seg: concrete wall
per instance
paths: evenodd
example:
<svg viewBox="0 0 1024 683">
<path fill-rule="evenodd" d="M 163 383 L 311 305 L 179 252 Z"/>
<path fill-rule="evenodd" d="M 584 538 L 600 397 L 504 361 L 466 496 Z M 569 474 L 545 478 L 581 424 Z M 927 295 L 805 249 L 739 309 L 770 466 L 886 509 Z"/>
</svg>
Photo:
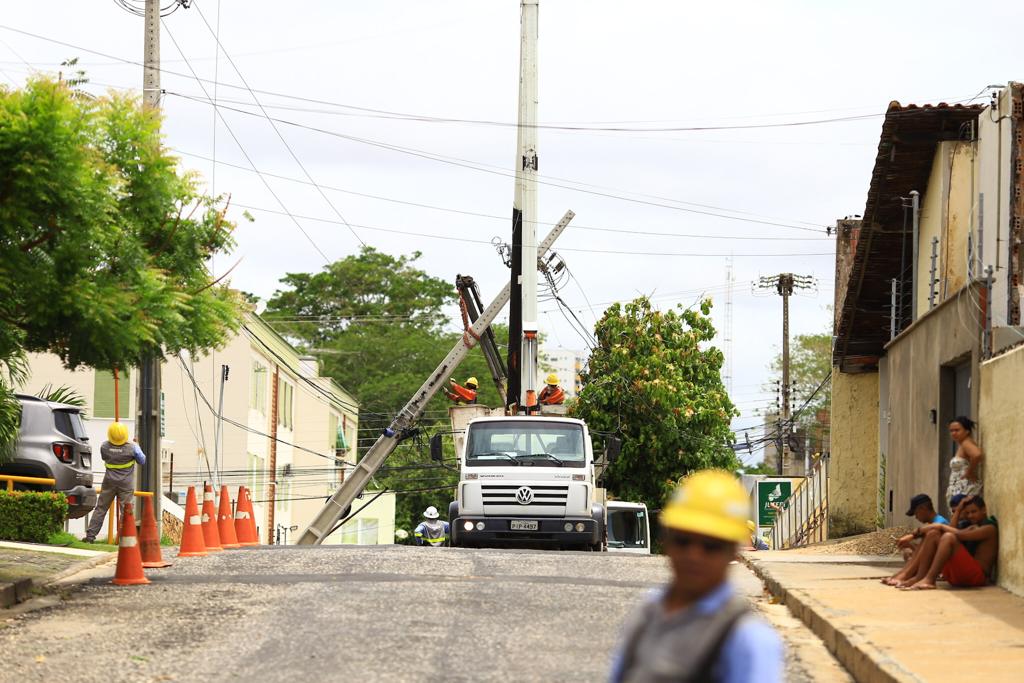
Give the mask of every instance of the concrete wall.
<svg viewBox="0 0 1024 683">
<path fill-rule="evenodd" d="M 885 446 L 888 489 L 893 504 L 887 508 L 894 523 L 901 521 L 903 516 L 900 510 L 916 493 L 928 493 L 938 504 L 946 498 L 946 490 L 940 490 L 940 471 L 948 466 L 951 449 L 946 424 L 954 417 L 948 382 L 951 368 L 965 361 L 972 365 L 970 414 L 977 415 L 977 368 L 981 328 L 978 319 L 977 290 L 972 287 L 959 292 L 915 322 L 887 347 L 888 415 L 888 442 Z"/>
<path fill-rule="evenodd" d="M 1022 445 L 1024 441 L 1024 423 L 1019 412 L 1024 402 L 1024 347 L 1017 347 L 982 364 L 980 369 L 979 428 L 979 441 L 985 455 L 983 472 L 985 497 L 991 514 L 998 518 L 1000 529 L 1000 549 L 998 561 L 998 582 L 1004 587 L 1018 594 L 1024 595 L 1024 495 L 1024 468 L 1021 464 Z"/>
<path fill-rule="evenodd" d="M 869 529 L 874 527 L 876 515 L 879 419 L 879 373 L 843 373 L 834 368 L 832 380 L 832 404 L 830 492 L 829 496 L 830 516 L 834 519 L 845 519 Z"/>
<path fill-rule="evenodd" d="M 974 206 L 972 223 L 974 239 L 978 238 L 979 226 L 983 223 L 983 248 L 982 257 L 975 270 L 976 277 L 982 277 L 985 266 L 992 265 L 996 275 L 993 298 L 993 325 L 1005 325 L 1007 313 L 1007 289 L 1004 269 L 1007 262 L 1011 196 L 1011 153 L 1012 127 L 1009 117 L 1012 107 L 1010 88 L 1005 88 L 1000 92 L 998 112 L 987 107 L 978 118 L 978 135 Z"/>
</svg>

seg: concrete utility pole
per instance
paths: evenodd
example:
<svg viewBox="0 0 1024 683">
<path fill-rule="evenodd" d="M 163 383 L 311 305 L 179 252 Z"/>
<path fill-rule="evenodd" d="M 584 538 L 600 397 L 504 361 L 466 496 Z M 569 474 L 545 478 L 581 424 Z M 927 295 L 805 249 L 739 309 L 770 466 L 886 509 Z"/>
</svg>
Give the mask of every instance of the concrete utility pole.
<svg viewBox="0 0 1024 683">
<path fill-rule="evenodd" d="M 142 359 L 139 370 L 136 433 L 140 446 L 147 457 L 146 464 L 140 468 L 139 489 L 156 493 L 152 498 L 158 531 L 162 533 L 161 461 L 160 424 L 161 370 L 160 359 L 153 356 Z M 157 109 L 160 105 L 160 51 L 159 47 L 161 12 L 160 0 L 146 0 L 144 14 L 143 107 Z"/>
<path fill-rule="evenodd" d="M 538 81 L 538 63 L 537 56 L 539 0 L 521 0 L 521 42 L 515 191 L 513 209 L 513 256 L 512 289 L 513 304 L 510 308 L 510 337 L 508 366 L 510 375 L 509 391 L 506 403 L 529 407 L 536 404 L 536 389 L 538 356 L 537 271 L 537 194 L 536 175 L 538 170 L 537 135 Z"/>
<path fill-rule="evenodd" d="M 781 475 L 793 473 L 789 437 L 792 432 L 791 411 L 790 359 L 789 344 L 789 298 L 795 289 L 809 289 L 815 284 L 812 276 L 796 276 L 791 273 L 782 273 L 775 276 L 759 278 L 758 288 L 767 290 L 774 289 L 783 298 L 783 321 L 781 421 L 780 426 L 781 448 L 778 455 L 777 472 Z"/>
</svg>

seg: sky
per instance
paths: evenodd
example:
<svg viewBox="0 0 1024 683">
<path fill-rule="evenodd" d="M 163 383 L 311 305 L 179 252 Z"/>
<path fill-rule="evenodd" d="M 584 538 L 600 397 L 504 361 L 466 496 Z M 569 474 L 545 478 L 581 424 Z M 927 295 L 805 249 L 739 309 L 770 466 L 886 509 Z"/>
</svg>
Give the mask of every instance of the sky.
<svg viewBox="0 0 1024 683">
<path fill-rule="evenodd" d="M 1008 1 L 970 7 L 952 1 L 764 2 L 698 3 L 646 0 L 541 0 L 539 52 L 539 230 L 542 234 L 570 208 L 577 216 L 555 246 L 574 276 L 559 294 L 590 329 L 608 303 L 647 294 L 663 309 L 712 297 L 720 344 L 732 359 L 732 396 L 742 413 L 733 426 L 760 435 L 758 412 L 772 404 L 769 364 L 781 347 L 781 300 L 753 286 L 761 277 L 787 272 L 814 277 L 817 286 L 791 298 L 791 335 L 830 331 L 834 281 L 834 241 L 824 230 L 838 218 L 862 213 L 886 104 L 895 99 L 903 104 L 981 101 L 989 85 L 1024 79 L 1024 45 L 1015 34 L 1024 19 L 1024 4 Z M 519 57 L 519 3 L 514 0 L 338 1 L 196 0 L 165 18 L 160 33 L 165 142 L 210 192 L 230 194 L 238 247 L 211 263 L 217 277 L 231 268 L 230 284 L 267 299 L 287 272 L 313 272 L 368 245 L 393 255 L 420 252 L 419 266 L 436 277 L 472 274 L 489 302 L 509 276 L 491 240 L 510 240 Z M 57 73 L 63 60 L 76 56 L 91 80 L 89 91 L 141 90 L 144 22 L 113 0 L 51 0 L 47 3 L 5 2 L 0 21 L 0 83 L 19 87 L 30 73 Z M 586 341 L 555 302 L 541 301 L 541 332 L 556 346 L 586 350 Z M 725 342 L 728 262 L 733 268 L 731 344 Z"/>
</svg>

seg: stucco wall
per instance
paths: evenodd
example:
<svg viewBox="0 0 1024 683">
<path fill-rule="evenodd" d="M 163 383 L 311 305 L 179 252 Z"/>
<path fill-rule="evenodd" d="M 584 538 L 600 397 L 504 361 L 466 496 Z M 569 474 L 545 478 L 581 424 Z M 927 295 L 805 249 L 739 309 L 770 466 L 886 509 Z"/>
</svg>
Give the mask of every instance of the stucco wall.
<svg viewBox="0 0 1024 683">
<path fill-rule="evenodd" d="M 1006 353 L 982 364 L 979 403 L 979 440 L 985 454 L 983 474 L 984 482 L 984 493 L 990 512 L 998 518 L 1000 525 L 1000 549 L 998 561 L 998 582 L 1004 587 L 1016 593 L 1024 595 L 1024 522 L 1024 466 L 1021 459 L 1022 447 L 1024 443 L 1024 423 L 1019 412 L 1024 402 L 1024 347 L 1018 347 Z"/>
<path fill-rule="evenodd" d="M 980 331 L 977 308 L 977 289 L 969 288 L 953 295 L 946 302 L 927 313 L 887 346 L 888 400 L 888 442 L 885 446 L 888 488 L 893 503 L 885 502 L 894 522 L 900 521 L 904 514 L 900 511 L 916 493 L 925 493 L 933 497 L 938 506 L 947 493 L 940 489 L 940 470 L 948 465 L 951 448 L 946 425 L 954 417 L 948 382 L 950 368 L 966 361 L 973 366 L 969 414 L 977 414 L 977 368 Z"/>
<path fill-rule="evenodd" d="M 879 419 L 879 373 L 843 373 L 834 368 L 832 383 L 832 408 L 830 482 L 829 505 L 833 519 L 846 519 L 866 527 L 873 527 L 876 515 Z"/>
</svg>

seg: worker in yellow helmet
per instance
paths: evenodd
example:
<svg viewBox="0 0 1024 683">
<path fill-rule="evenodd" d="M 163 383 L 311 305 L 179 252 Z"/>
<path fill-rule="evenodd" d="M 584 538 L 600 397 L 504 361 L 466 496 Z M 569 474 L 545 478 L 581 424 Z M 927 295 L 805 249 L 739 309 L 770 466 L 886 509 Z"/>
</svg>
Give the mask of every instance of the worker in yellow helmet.
<svg viewBox="0 0 1024 683">
<path fill-rule="evenodd" d="M 556 373 L 549 373 L 546 379 L 545 386 L 541 391 L 537 399 L 541 405 L 560 405 L 564 403 L 565 397 L 565 392 L 559 385 L 559 379 Z"/>
<path fill-rule="evenodd" d="M 455 402 L 459 405 L 475 404 L 477 402 L 478 382 L 475 377 L 469 377 L 466 381 L 464 386 L 458 384 L 454 379 L 450 379 L 451 389 L 450 391 L 446 389 L 445 392 L 449 399 Z"/>
<path fill-rule="evenodd" d="M 134 468 L 136 463 L 145 464 L 145 456 L 135 443 L 129 441 L 127 427 L 119 422 L 114 422 L 109 425 L 107 432 L 108 439 L 100 447 L 101 457 L 105 466 L 105 473 L 96 507 L 91 514 L 90 522 L 83 541 L 89 543 L 93 543 L 102 526 L 108 510 L 115 496 L 121 506 L 131 502 L 134 494 Z"/>
<path fill-rule="evenodd" d="M 748 515 L 751 504 L 745 490 L 732 474 L 719 470 L 703 470 L 685 478 L 663 510 L 660 518 L 664 547 L 673 575 L 672 583 L 651 595 L 627 622 L 613 665 L 611 680 L 616 683 L 635 681 L 722 681 L 728 683 L 764 683 L 784 680 L 782 643 L 772 627 L 753 615 L 745 598 L 737 595 L 726 577 L 740 545 L 749 541 Z"/>
</svg>

